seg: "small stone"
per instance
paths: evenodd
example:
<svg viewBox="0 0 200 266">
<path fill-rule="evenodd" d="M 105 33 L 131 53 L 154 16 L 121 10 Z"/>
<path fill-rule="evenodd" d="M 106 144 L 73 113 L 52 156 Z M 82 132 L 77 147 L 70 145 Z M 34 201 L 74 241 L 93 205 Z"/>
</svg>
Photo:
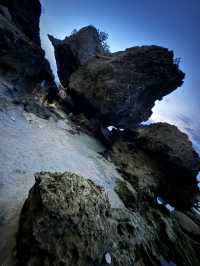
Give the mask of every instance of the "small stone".
<svg viewBox="0 0 200 266">
<path fill-rule="evenodd" d="M 106 263 L 110 265 L 112 263 L 112 259 L 110 253 L 107 252 L 105 255 L 105 259 Z"/>
</svg>

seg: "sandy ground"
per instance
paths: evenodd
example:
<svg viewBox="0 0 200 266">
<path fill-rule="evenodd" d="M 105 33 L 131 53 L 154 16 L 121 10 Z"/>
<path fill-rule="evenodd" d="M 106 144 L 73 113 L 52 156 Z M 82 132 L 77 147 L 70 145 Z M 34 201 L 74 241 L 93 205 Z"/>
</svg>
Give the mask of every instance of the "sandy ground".
<svg viewBox="0 0 200 266">
<path fill-rule="evenodd" d="M 115 185 L 115 181 L 119 176 L 113 164 L 103 158 L 100 154 L 104 149 L 98 141 L 82 133 L 78 133 L 75 127 L 67 118 L 58 120 L 51 118 L 47 120 L 42 119 L 33 114 L 25 112 L 20 106 L 16 106 L 10 103 L 5 92 L 4 86 L 0 83 L 1 88 L 0 101 L 0 234 L 2 240 L 0 244 L 0 265 L 9 265 L 7 258 L 14 244 L 14 233 L 16 232 L 18 219 L 21 207 L 30 189 L 34 182 L 34 173 L 40 171 L 55 171 L 59 172 L 70 171 L 74 172 L 92 180 L 96 183 L 104 187 L 109 196 L 111 203 L 113 207 L 122 207 L 122 203 L 113 190 Z"/>
</svg>

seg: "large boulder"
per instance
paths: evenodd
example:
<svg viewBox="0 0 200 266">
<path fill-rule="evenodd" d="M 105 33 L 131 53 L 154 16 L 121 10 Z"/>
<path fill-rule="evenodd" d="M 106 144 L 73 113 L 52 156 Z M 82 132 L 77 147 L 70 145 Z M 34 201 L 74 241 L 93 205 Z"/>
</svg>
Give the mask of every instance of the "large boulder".
<svg viewBox="0 0 200 266">
<path fill-rule="evenodd" d="M 176 126 L 165 123 L 157 123 L 147 126 L 140 127 L 135 131 L 137 132 L 136 139 L 139 144 L 140 144 L 141 148 L 155 155 L 159 155 L 159 158 L 166 162 L 165 163 L 170 165 L 172 170 L 176 168 L 182 172 L 182 177 L 190 175 L 196 177 L 200 169 L 200 160 L 198 155 L 192 147 L 192 143 L 189 139 L 187 135 L 179 130 Z"/>
<path fill-rule="evenodd" d="M 39 34 L 39 20 L 41 9 L 39 0 L 23 1 L 12 0 L 14 1 L 1 1 L 0 10 L 0 33 L 1 37 L 0 42 L 0 73 L 2 76 L 15 84 L 20 83 L 32 83 L 34 84 L 43 80 L 47 80 L 53 82 L 54 77 L 53 76 L 48 62 L 45 58 L 45 54 L 40 45 Z"/>
<path fill-rule="evenodd" d="M 127 188 L 128 193 L 124 194 L 123 200 L 128 209 L 112 209 L 104 190 L 93 183 L 93 182 L 75 174 L 65 172 L 62 174 L 40 173 L 36 175 L 36 182 L 34 186 L 31 190 L 22 210 L 20 221 L 16 251 L 17 251 L 17 265 L 23 266 L 28 265 L 36 266 L 41 265 L 51 266 L 55 265 L 72 266 L 102 266 L 111 265 L 115 266 L 150 265 L 160 266 L 162 261 L 172 261 L 178 265 L 199 265 L 199 251 L 198 244 L 194 250 L 193 244 L 182 231 L 175 218 L 171 217 L 169 214 L 158 208 L 156 204 L 146 203 L 145 212 L 138 207 L 133 211 L 133 205 L 130 204 L 132 199 L 136 200 L 138 205 L 144 205 L 146 200 L 141 197 L 137 197 L 133 189 Z"/>
<path fill-rule="evenodd" d="M 180 71 L 178 66 L 174 61 L 174 56 L 172 51 L 158 46 L 143 46 L 130 48 L 123 52 L 115 54 L 109 57 L 101 56 L 90 61 L 85 65 L 81 67 L 71 76 L 69 86 L 69 91 L 74 101 L 87 115 L 99 117 L 103 121 L 105 125 L 112 125 L 123 128 L 132 128 L 151 117 L 153 107 L 156 100 L 160 100 L 166 95 L 178 88 L 183 83 L 184 73 Z"/>
<path fill-rule="evenodd" d="M 66 173 L 62 175 L 56 175 L 45 173 L 41 173 L 36 178 L 36 184 L 30 192 L 29 198 L 24 205 L 22 212 L 18 243 L 18 258 L 21 265 L 76 265 L 91 265 L 99 256 L 105 252 L 104 247 L 108 240 L 109 224 L 107 220 L 109 213 L 110 206 L 106 197 L 102 192 L 100 188 L 96 187 L 93 183 L 82 178 L 74 174 Z M 99 243 L 96 239 L 100 239 Z"/>
<path fill-rule="evenodd" d="M 21 215 L 17 246 L 17 251 L 18 265 L 45 265 L 88 266 L 113 264 L 111 265 L 125 266 L 132 265 L 134 259 L 129 256 L 130 248 L 122 249 L 120 255 L 116 224 L 111 219 L 111 207 L 107 197 L 103 189 L 97 186 L 92 182 L 78 175 L 67 172 L 63 174 L 40 173 L 36 175 L 36 183 L 29 193 L 29 197 L 25 203 Z M 127 236 L 123 239 L 128 244 L 130 242 Z"/>
<path fill-rule="evenodd" d="M 156 197 L 160 196 L 173 206 L 179 209 L 189 209 L 192 205 L 198 192 L 197 182 L 195 178 L 200 170 L 200 159 L 198 155 L 194 150 L 191 143 L 186 134 L 182 133 L 174 126 L 164 123 L 157 123 L 151 125 L 142 127 L 128 133 L 124 133 L 125 137 L 122 138 L 114 143 L 110 152 L 111 157 L 118 166 L 120 171 L 126 180 L 134 186 L 140 194 L 144 194 L 148 197 L 156 199 Z"/>
<path fill-rule="evenodd" d="M 80 31 L 76 32 L 63 40 L 59 40 L 50 35 L 49 34 L 49 38 L 54 48 L 55 52 L 55 56 L 57 63 L 57 71 L 61 82 L 64 87 L 68 86 L 69 78 L 74 71 L 80 66 L 85 64 L 92 58 L 98 54 L 103 54 L 103 48 L 99 36 L 98 32 L 94 26 L 88 26 L 81 29 Z"/>
<path fill-rule="evenodd" d="M 105 54 L 98 31 L 92 26 L 88 26 L 75 33 L 61 41 L 51 36 L 49 38 L 53 45 L 55 50 L 55 55 L 57 63 L 58 75 L 63 86 L 68 88 L 73 101 L 78 109 L 89 117 L 98 117 L 103 123 L 106 126 L 112 125 L 123 128 L 133 128 L 143 121 L 145 121 L 151 116 L 153 107 L 156 100 L 160 100 L 166 95 L 173 91 L 182 85 L 185 74 L 179 69 L 178 62 L 174 57 L 173 51 L 155 45 L 149 46 L 133 47 L 121 52 Z"/>
</svg>

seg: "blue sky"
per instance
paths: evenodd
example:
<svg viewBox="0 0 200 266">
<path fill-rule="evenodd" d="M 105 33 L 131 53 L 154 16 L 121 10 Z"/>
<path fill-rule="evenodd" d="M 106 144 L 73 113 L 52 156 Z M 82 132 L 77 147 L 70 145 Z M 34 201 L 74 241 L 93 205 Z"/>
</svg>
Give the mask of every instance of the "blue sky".
<svg viewBox="0 0 200 266">
<path fill-rule="evenodd" d="M 41 37 L 43 47 L 55 73 L 56 73 L 56 67 L 53 53 L 53 49 L 47 38 L 47 34 L 49 33 L 58 38 L 63 39 L 72 32 L 73 29 L 79 29 L 90 24 L 110 34 L 108 42 L 112 52 L 122 50 L 132 46 L 154 44 L 163 46 L 174 50 L 176 57 L 181 57 L 181 68 L 186 74 L 186 78 L 183 86 L 156 104 L 150 121 L 165 121 L 176 125 L 190 136 L 197 151 L 200 153 L 200 107 L 199 103 L 200 95 L 200 69 L 200 4 L 200 0 L 170 0 L 166 1 L 156 0 L 109 0 L 103 0 L 99 1 L 93 0 L 42 0 L 43 11 L 41 21 Z"/>
</svg>

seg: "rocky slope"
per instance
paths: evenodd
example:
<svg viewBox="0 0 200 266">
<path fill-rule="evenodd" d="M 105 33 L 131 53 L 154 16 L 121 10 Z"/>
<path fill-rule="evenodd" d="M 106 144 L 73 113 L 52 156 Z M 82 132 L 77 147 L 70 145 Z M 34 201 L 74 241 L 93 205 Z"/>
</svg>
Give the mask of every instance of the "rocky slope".
<svg viewBox="0 0 200 266">
<path fill-rule="evenodd" d="M 53 108 L 45 105 L 40 97 L 45 95 L 47 88 L 41 89 L 40 82 L 45 80 L 53 84 L 53 77 L 48 63 L 40 46 L 38 25 L 41 8 L 39 1 L 11 1 L 1 1 L 0 12 L 0 29 L 1 33 L 0 48 L 0 116 L 1 138 L 0 160 L 1 164 L 0 209 L 0 233 L 3 237 L 0 246 L 0 265 L 50 265 L 82 266 L 113 265 L 121 266 L 136 265 L 169 265 L 198 266 L 200 262 L 200 214 L 195 208 L 195 202 L 199 197 L 195 178 L 200 168 L 200 160 L 187 136 L 181 132 L 174 126 L 162 123 L 134 128 L 139 123 L 149 117 L 154 102 L 175 89 L 182 84 L 184 74 L 174 62 L 174 54 L 168 49 L 156 46 L 133 47 L 123 52 L 108 55 L 104 54 L 96 29 L 91 26 L 86 28 L 62 41 L 51 39 L 54 44 L 60 79 L 63 84 L 67 85 L 73 108 L 69 107 L 69 100 Z M 111 142 L 105 141 L 101 144 L 99 137 L 104 138 L 98 129 L 100 121 L 104 132 L 107 125 L 127 128 L 124 132 L 115 131 L 110 133 Z M 19 216 L 22 203 L 30 187 L 31 189 Z M 63 112 L 64 108 L 75 112 L 69 115 Z M 171 212 L 166 208 L 170 204 L 176 209 Z M 35 176 L 35 185 L 33 179 L 33 172 L 38 172 Z M 34 7 L 26 12 L 27 5 Z M 18 230 L 16 241 L 13 234 Z"/>
</svg>

